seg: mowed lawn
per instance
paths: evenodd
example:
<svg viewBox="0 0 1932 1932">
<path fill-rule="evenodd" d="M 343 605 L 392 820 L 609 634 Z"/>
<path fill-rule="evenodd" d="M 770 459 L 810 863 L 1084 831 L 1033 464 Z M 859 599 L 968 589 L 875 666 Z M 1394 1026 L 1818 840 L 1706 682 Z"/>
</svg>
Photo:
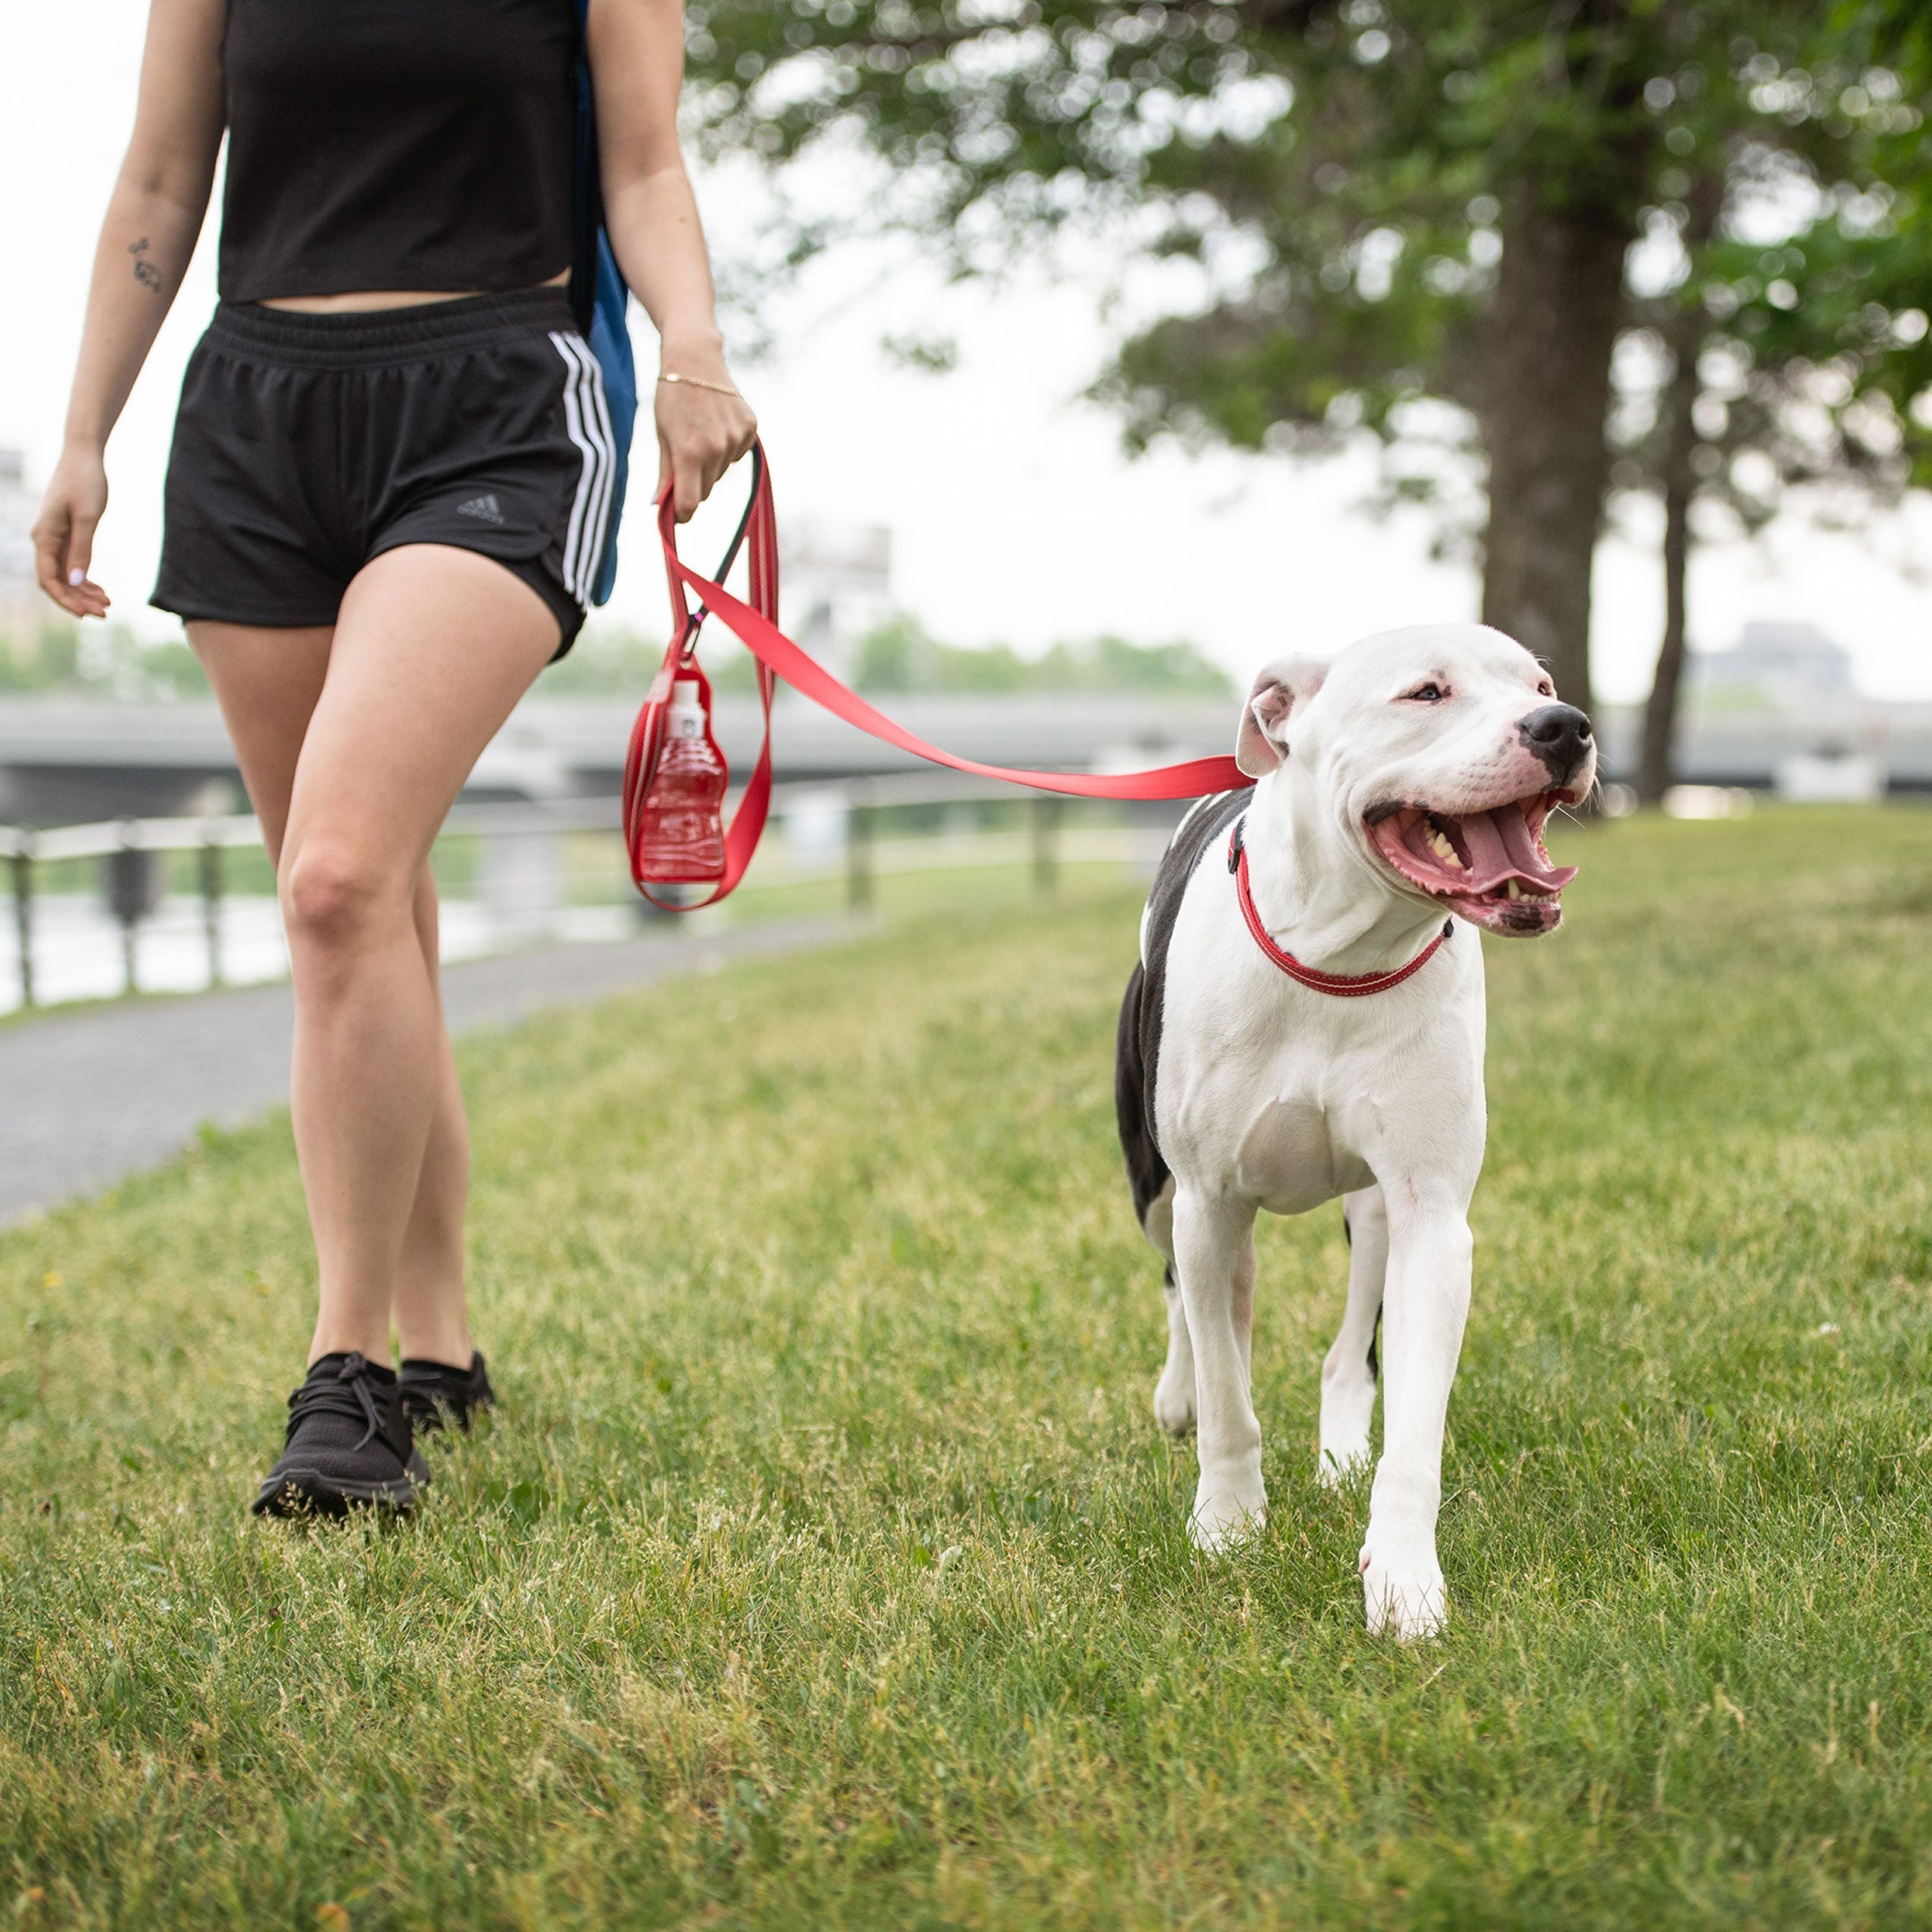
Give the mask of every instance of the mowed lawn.
<svg viewBox="0 0 1932 1932">
<path fill-rule="evenodd" d="M 1909 1927 L 1932 1912 L 1932 813 L 1838 808 L 1706 825 L 1623 822 L 1558 841 L 1586 869 L 1554 940 L 1489 946 L 1491 1137 L 1476 1209 L 1477 1294 L 1452 1413 L 1441 1543 L 1454 1618 L 1446 1639 L 1407 1650 L 1365 1635 L 1354 1562 L 1367 1500 L 1314 1481 L 1318 1366 L 1343 1301 L 1340 1210 L 1263 1226 L 1254 1361 L 1272 1516 L 1251 1547 L 1211 1564 L 1184 1537 L 1194 1459 L 1150 1419 L 1164 1327 L 1157 1266 L 1129 1214 L 1111 1120 L 1111 1031 L 1135 940 L 1135 895 L 1070 881 L 1060 903 L 934 911 L 842 950 L 749 966 L 471 1042 L 463 1055 L 476 1136 L 474 1295 L 504 1406 L 480 1439 L 439 1451 L 427 1506 L 405 1527 L 291 1529 L 248 1518 L 311 1320 L 311 1263 L 285 1121 L 207 1143 L 170 1171 L 0 1239 L 0 1926 Z"/>
</svg>

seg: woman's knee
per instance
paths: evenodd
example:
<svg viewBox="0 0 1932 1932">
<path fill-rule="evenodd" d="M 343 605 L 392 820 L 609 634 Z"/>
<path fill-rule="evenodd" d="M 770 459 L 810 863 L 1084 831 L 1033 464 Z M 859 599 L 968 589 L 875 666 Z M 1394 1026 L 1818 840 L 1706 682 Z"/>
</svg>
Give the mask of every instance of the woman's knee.
<svg viewBox="0 0 1932 1932">
<path fill-rule="evenodd" d="M 285 861 L 279 889 L 291 946 L 306 952 L 347 952 L 358 949 L 392 924 L 411 921 L 414 878 L 398 878 L 393 865 L 380 855 L 350 841 L 322 835 L 306 837 Z"/>
</svg>

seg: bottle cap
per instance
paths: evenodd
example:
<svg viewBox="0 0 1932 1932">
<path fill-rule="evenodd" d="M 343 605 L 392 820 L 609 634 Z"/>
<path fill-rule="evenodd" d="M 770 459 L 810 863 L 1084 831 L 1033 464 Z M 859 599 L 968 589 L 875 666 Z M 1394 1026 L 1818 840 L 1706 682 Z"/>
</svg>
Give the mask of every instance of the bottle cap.
<svg viewBox="0 0 1932 1932">
<path fill-rule="evenodd" d="M 674 680 L 672 701 L 675 704 L 686 706 L 697 706 L 700 702 L 698 694 L 699 688 L 697 680 L 692 678 L 678 678 Z"/>
</svg>

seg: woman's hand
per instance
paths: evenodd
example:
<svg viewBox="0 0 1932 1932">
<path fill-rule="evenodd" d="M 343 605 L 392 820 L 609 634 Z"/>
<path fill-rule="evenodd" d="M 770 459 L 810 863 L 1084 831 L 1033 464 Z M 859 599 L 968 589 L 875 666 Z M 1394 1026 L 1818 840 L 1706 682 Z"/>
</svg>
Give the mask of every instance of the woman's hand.
<svg viewBox="0 0 1932 1932">
<path fill-rule="evenodd" d="M 100 453 L 71 448 L 63 453 L 51 478 L 31 533 L 39 587 L 60 608 L 75 617 L 105 617 L 111 600 L 88 576 L 95 532 L 108 502 L 108 487 L 104 463 Z"/>
<path fill-rule="evenodd" d="M 728 469 L 750 450 L 757 433 L 756 418 L 742 398 L 700 386 L 700 380 L 660 381 L 656 384 L 655 417 L 660 451 L 659 494 L 671 485 L 678 522 L 687 522 Z M 697 367 L 674 364 L 667 354 L 666 372 L 729 387 L 721 358 L 713 355 Z"/>
<path fill-rule="evenodd" d="M 109 498 L 103 451 L 190 260 L 206 208 L 223 129 L 223 38 L 227 17 L 225 0 L 152 0 L 133 132 L 100 232 L 63 447 L 32 531 L 38 585 L 60 608 L 75 617 L 104 617 L 110 600 L 88 577 L 94 535 Z"/>
</svg>

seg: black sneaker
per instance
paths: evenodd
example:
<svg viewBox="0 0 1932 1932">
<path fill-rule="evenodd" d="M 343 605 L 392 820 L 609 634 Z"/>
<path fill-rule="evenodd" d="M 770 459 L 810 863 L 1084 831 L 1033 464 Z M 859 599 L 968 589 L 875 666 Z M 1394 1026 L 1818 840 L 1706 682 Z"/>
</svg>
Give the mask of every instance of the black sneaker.
<svg viewBox="0 0 1932 1932">
<path fill-rule="evenodd" d="M 425 1432 L 442 1429 L 446 1417 L 467 1432 L 475 1411 L 494 1408 L 494 1396 L 481 1352 L 474 1351 L 467 1371 L 425 1358 L 405 1358 L 401 1366 L 400 1385 L 402 1400 L 415 1429 Z"/>
<path fill-rule="evenodd" d="M 352 1352 L 325 1355 L 310 1367 L 305 1383 L 291 1395 L 286 1447 L 251 1505 L 254 1514 L 282 1516 L 310 1513 L 340 1517 L 354 1506 L 379 1506 L 400 1512 L 408 1512 L 430 1478 L 426 1463 L 414 1444 L 411 1420 L 395 1372 Z"/>
</svg>

